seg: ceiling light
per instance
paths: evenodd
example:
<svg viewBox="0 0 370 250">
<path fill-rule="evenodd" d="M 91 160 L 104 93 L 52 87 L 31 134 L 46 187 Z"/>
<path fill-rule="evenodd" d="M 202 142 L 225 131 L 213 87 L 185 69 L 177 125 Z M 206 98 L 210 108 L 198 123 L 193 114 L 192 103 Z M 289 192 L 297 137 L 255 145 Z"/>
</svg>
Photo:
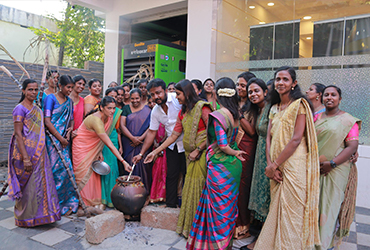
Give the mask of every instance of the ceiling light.
<svg viewBox="0 0 370 250">
<path fill-rule="evenodd" d="M 249 9 L 255 9 L 255 6 L 251 5 L 250 7 L 249 5 Z"/>
<path fill-rule="evenodd" d="M 304 16 L 303 18 L 304 20 L 308 20 L 312 18 L 311 16 Z"/>
<path fill-rule="evenodd" d="M 307 40 L 311 40 L 313 38 L 311 37 L 306 37 Z"/>
<path fill-rule="evenodd" d="M 274 6 L 274 3 L 272 2 L 268 3 L 267 5 L 271 7 L 272 6 Z"/>
<path fill-rule="evenodd" d="M 259 24 L 265 24 L 265 22 L 259 22 Z"/>
</svg>

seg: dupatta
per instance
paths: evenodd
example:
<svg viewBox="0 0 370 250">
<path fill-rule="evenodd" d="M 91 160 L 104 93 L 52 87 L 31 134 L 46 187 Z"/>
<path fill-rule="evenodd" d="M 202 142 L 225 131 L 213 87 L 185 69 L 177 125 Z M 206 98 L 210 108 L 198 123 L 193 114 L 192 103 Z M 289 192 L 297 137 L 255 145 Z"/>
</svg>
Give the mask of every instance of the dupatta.
<svg viewBox="0 0 370 250">
<path fill-rule="evenodd" d="M 306 166 L 306 185 L 307 189 L 306 194 L 306 202 L 304 206 L 303 231 L 302 239 L 303 249 L 310 249 L 315 245 L 320 245 L 318 220 L 319 216 L 318 212 L 320 185 L 319 161 L 316 134 L 312 113 L 308 102 L 305 99 L 301 98 L 291 103 L 283 112 L 282 116 L 278 118 L 273 118 L 280 120 L 271 128 L 271 133 L 274 133 L 271 142 L 270 156 L 272 162 L 276 159 L 284 149 L 293 136 L 295 124 L 301 104 L 302 104 L 306 114 L 306 123 L 305 136 L 308 150 L 306 159 L 302 159 Z M 283 171 L 284 167 L 292 158 L 291 157 L 278 168 Z M 293 161 L 291 164 L 296 164 Z"/>
<path fill-rule="evenodd" d="M 207 130 L 200 131 L 198 132 L 199 123 L 202 115 L 202 110 L 204 106 L 208 106 L 212 111 L 212 108 L 209 103 L 202 101 L 198 101 L 191 111 L 183 118 L 182 123 L 184 135 L 183 138 L 183 143 L 185 151 L 189 153 L 196 149 L 196 147 L 200 145 L 202 142 L 206 140 L 206 139 L 207 133 L 206 135 Z"/>
<path fill-rule="evenodd" d="M 150 117 L 151 109 L 147 106 L 145 105 L 141 110 L 130 114 L 126 117 L 126 126 L 127 128 L 133 136 L 141 136 L 149 127 L 150 121 Z M 126 159 L 135 148 L 130 145 L 131 142 L 130 139 L 125 136 L 122 136 L 122 144 L 124 152 L 124 158 Z M 143 144 L 139 145 L 141 147 L 142 145 Z"/>
<path fill-rule="evenodd" d="M 42 112 L 35 104 L 32 109 L 28 110 L 22 105 L 19 103 L 13 112 L 13 122 L 23 122 L 23 128 L 24 144 L 33 166 L 39 166 L 40 163 L 40 158 L 46 148 L 45 147 L 46 143 L 45 138 L 44 121 Z M 13 134 L 10 141 L 8 157 L 8 177 L 9 189 L 8 196 L 13 200 L 22 198 L 22 190 L 32 173 L 33 172 L 26 172 L 24 168 L 22 157 L 16 141 L 15 135 Z M 49 160 L 48 159 L 41 159 L 42 160 Z"/>
<path fill-rule="evenodd" d="M 239 188 L 240 182 L 241 166 L 241 162 L 234 156 L 228 155 L 221 151 L 217 143 L 217 138 L 211 145 L 210 139 L 214 136 L 208 134 L 207 139 L 207 143 L 209 146 L 207 150 L 207 161 L 212 161 L 212 163 L 217 165 L 222 164 L 232 175 L 237 183 L 236 187 Z M 220 109 L 211 113 L 209 119 L 208 123 L 208 127 L 212 123 L 212 119 L 216 119 L 227 135 L 227 140 L 231 148 L 235 150 L 239 150 L 236 142 L 232 137 L 234 129 L 230 119 L 225 112 Z M 209 133 L 209 129 L 207 128 L 208 133 Z"/>
<path fill-rule="evenodd" d="M 89 180 L 93 172 L 91 165 L 94 160 L 96 160 L 97 155 L 101 152 L 105 144 L 100 140 L 95 131 L 89 130 L 83 122 L 79 128 L 77 137 L 73 140 L 73 163 L 75 176 L 76 180 L 79 190 L 82 190 L 83 188 Z M 105 130 L 109 137 L 114 128 L 113 118 L 109 117 L 107 122 L 104 125 Z M 119 115 L 115 118 L 119 119 Z"/>
</svg>

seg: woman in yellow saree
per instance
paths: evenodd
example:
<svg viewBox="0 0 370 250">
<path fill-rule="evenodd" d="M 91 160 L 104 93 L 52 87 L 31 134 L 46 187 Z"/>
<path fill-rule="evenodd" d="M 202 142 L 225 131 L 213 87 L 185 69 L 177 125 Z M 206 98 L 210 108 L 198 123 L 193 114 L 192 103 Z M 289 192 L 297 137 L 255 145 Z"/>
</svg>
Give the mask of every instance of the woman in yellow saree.
<svg viewBox="0 0 370 250">
<path fill-rule="evenodd" d="M 357 174 L 356 166 L 350 162 L 350 158 L 357 150 L 359 139 L 359 132 L 362 121 L 339 109 L 339 104 L 341 100 L 341 90 L 335 86 L 331 85 L 326 87 L 323 93 L 323 102 L 326 108 L 325 112 L 320 113 L 315 116 L 315 122 L 320 159 L 321 174 L 320 179 L 320 200 L 319 209 L 320 237 L 322 245 L 316 247 L 316 249 L 325 250 L 340 244 L 343 237 L 348 236 L 350 230 L 350 226 L 353 221 L 355 209 Z M 338 220 L 340 228 L 335 228 Z"/>
<path fill-rule="evenodd" d="M 254 249 L 273 250 L 312 249 L 315 244 L 319 245 L 318 222 L 319 173 L 319 161 L 316 137 L 311 108 L 308 102 L 303 96 L 297 83 L 294 69 L 284 65 L 275 72 L 275 87 L 271 92 L 271 104 L 270 117 L 266 145 L 267 166 L 265 170 L 265 175 L 271 179 L 270 185 L 271 201 L 268 215 Z"/>
</svg>

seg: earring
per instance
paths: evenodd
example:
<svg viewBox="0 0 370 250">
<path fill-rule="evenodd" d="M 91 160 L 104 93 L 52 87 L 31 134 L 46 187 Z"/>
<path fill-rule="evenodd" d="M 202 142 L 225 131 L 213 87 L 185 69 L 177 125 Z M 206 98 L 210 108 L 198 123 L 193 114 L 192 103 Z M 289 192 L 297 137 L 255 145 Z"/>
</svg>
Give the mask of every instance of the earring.
<svg viewBox="0 0 370 250">
<path fill-rule="evenodd" d="M 291 90 L 294 90 L 294 87 L 292 87 Z"/>
<path fill-rule="evenodd" d="M 317 102 L 319 100 L 319 96 L 317 96 L 316 98 Z"/>
</svg>

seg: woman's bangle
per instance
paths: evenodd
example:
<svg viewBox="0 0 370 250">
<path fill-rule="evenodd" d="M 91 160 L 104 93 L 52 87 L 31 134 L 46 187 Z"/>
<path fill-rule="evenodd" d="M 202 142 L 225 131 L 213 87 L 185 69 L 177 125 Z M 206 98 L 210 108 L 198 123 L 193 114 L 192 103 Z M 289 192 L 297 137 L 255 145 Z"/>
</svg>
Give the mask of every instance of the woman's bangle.
<svg viewBox="0 0 370 250">
<path fill-rule="evenodd" d="M 280 166 L 276 163 L 276 162 L 275 160 L 273 163 L 274 164 L 278 167 Z"/>
<path fill-rule="evenodd" d="M 124 165 L 125 160 L 123 159 L 122 158 L 121 163 L 123 163 Z"/>
<path fill-rule="evenodd" d="M 139 153 L 139 156 L 143 157 L 143 154 Z"/>
<path fill-rule="evenodd" d="M 23 160 L 23 162 L 30 162 L 30 160 Z"/>
</svg>

